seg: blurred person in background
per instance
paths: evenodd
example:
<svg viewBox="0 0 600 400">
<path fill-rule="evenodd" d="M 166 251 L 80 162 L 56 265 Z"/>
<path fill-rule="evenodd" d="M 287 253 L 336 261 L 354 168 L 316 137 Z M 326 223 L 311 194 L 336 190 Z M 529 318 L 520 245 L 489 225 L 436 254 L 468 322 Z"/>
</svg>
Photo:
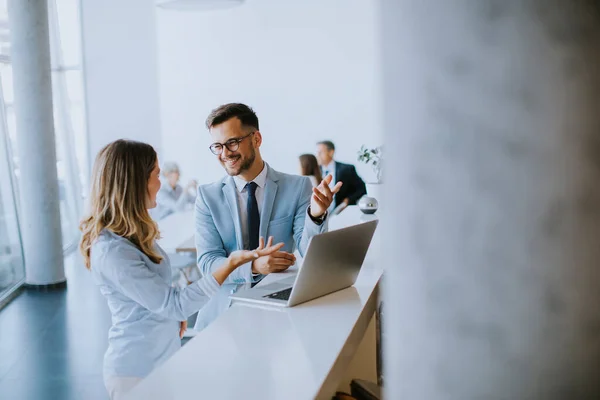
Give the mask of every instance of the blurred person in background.
<svg viewBox="0 0 600 400">
<path fill-rule="evenodd" d="M 334 185 L 340 181 L 344 184 L 335 195 L 334 200 L 331 206 L 330 211 L 341 206 L 355 205 L 361 197 L 366 194 L 366 186 L 364 182 L 357 173 L 354 165 L 339 162 L 334 160 L 335 146 L 332 141 L 326 140 L 317 143 L 317 148 L 316 157 L 320 166 L 324 176 L 333 175 L 330 185 Z"/>
<path fill-rule="evenodd" d="M 157 195 L 157 207 L 151 213 L 152 217 L 158 221 L 174 213 L 183 211 L 187 208 L 191 208 L 195 201 L 195 192 L 198 185 L 195 180 L 191 180 L 185 188 L 179 185 L 180 175 L 180 170 L 178 165 L 174 162 L 165 162 L 162 169 L 162 174 L 164 179 L 164 183 Z"/>
<path fill-rule="evenodd" d="M 317 160 L 315 156 L 311 154 L 302 154 L 299 158 L 301 175 L 308 176 L 311 182 L 313 187 L 317 187 L 322 180 L 322 176 L 320 168 Z"/>
</svg>

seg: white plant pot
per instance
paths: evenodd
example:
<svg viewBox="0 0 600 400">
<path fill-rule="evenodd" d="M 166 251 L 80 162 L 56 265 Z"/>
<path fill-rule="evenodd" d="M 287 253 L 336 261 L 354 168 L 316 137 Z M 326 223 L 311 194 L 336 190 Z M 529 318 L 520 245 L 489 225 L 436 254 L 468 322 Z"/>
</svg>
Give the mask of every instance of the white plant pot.
<svg viewBox="0 0 600 400">
<path fill-rule="evenodd" d="M 374 198 L 378 200 L 378 202 L 381 202 L 382 192 L 382 184 L 380 183 L 366 183 L 367 195 Z"/>
</svg>

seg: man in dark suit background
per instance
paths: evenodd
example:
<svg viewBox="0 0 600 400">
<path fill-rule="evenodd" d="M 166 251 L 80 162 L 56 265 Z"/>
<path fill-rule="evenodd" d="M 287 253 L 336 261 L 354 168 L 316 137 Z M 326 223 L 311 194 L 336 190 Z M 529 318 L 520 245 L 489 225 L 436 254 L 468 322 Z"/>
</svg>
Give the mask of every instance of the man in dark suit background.
<svg viewBox="0 0 600 400">
<path fill-rule="evenodd" d="M 350 164 L 341 163 L 334 160 L 335 146 L 331 141 L 322 141 L 317 143 L 317 148 L 316 157 L 322 170 L 323 178 L 328 174 L 334 175 L 330 185 L 334 185 L 338 182 L 344 182 L 338 193 L 335 194 L 334 201 L 330 208 L 332 209 L 337 207 L 343 203 L 346 205 L 354 205 L 362 196 L 366 194 L 366 186 L 364 182 L 358 175 L 354 166 Z"/>
</svg>

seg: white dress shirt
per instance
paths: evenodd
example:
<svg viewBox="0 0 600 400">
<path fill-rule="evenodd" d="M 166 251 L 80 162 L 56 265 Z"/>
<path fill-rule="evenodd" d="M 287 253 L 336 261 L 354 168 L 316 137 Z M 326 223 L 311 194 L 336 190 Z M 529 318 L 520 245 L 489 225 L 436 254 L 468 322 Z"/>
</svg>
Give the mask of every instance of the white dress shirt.
<svg viewBox="0 0 600 400">
<path fill-rule="evenodd" d="M 336 170 L 335 161 L 333 160 L 327 165 L 322 167 L 323 180 L 325 178 L 327 174 L 332 175 L 332 179 L 330 184 L 330 188 L 333 188 L 337 182 L 336 181 L 336 173 L 335 175 Z"/>
<path fill-rule="evenodd" d="M 262 212 L 264 193 L 267 175 L 267 168 L 265 163 L 262 170 L 254 180 L 248 182 L 239 176 L 235 176 L 233 177 L 237 190 L 238 203 L 242 235 L 244 243 L 244 249 L 247 249 L 249 241 L 248 232 L 248 217 L 247 213 L 248 191 L 246 187 L 247 184 L 253 181 L 257 184 L 255 195 L 258 207 L 259 216 Z"/>
</svg>

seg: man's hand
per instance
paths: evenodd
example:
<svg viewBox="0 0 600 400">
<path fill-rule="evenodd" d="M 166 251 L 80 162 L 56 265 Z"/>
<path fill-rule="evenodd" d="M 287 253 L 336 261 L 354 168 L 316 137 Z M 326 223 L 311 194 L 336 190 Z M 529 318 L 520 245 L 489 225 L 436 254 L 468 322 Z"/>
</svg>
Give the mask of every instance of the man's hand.
<svg viewBox="0 0 600 400">
<path fill-rule="evenodd" d="M 278 251 L 271 254 L 264 256 L 259 257 L 252 262 L 252 273 L 259 273 L 265 275 L 275 272 L 280 272 L 284 271 L 294 264 L 296 260 L 295 256 L 293 254 L 281 251 Z"/>
<path fill-rule="evenodd" d="M 321 217 L 327 210 L 333 201 L 334 195 L 338 192 L 342 185 L 342 182 L 338 182 L 332 190 L 329 186 L 332 180 L 332 175 L 328 174 L 316 188 L 313 188 L 313 193 L 311 197 L 310 213 L 312 217 L 317 218 Z"/>
<path fill-rule="evenodd" d="M 238 250 L 231 253 L 228 258 L 229 263 L 232 267 L 236 268 L 250 261 L 255 261 L 261 258 L 267 257 L 274 254 L 277 254 L 280 249 L 284 246 L 283 242 L 273 245 L 273 238 L 274 237 L 270 236 L 266 245 L 263 237 L 260 237 L 259 242 L 259 247 L 255 250 Z"/>
<path fill-rule="evenodd" d="M 271 255 L 281 249 L 284 245 L 284 243 L 273 245 L 273 238 L 271 235 L 266 245 L 263 237 L 260 237 L 259 242 L 259 247 L 254 250 L 238 250 L 231 253 L 224 264 L 212 272 L 212 275 L 220 286 L 223 283 L 232 272 L 239 267 L 251 261 L 256 260 L 262 257 Z"/>
</svg>

